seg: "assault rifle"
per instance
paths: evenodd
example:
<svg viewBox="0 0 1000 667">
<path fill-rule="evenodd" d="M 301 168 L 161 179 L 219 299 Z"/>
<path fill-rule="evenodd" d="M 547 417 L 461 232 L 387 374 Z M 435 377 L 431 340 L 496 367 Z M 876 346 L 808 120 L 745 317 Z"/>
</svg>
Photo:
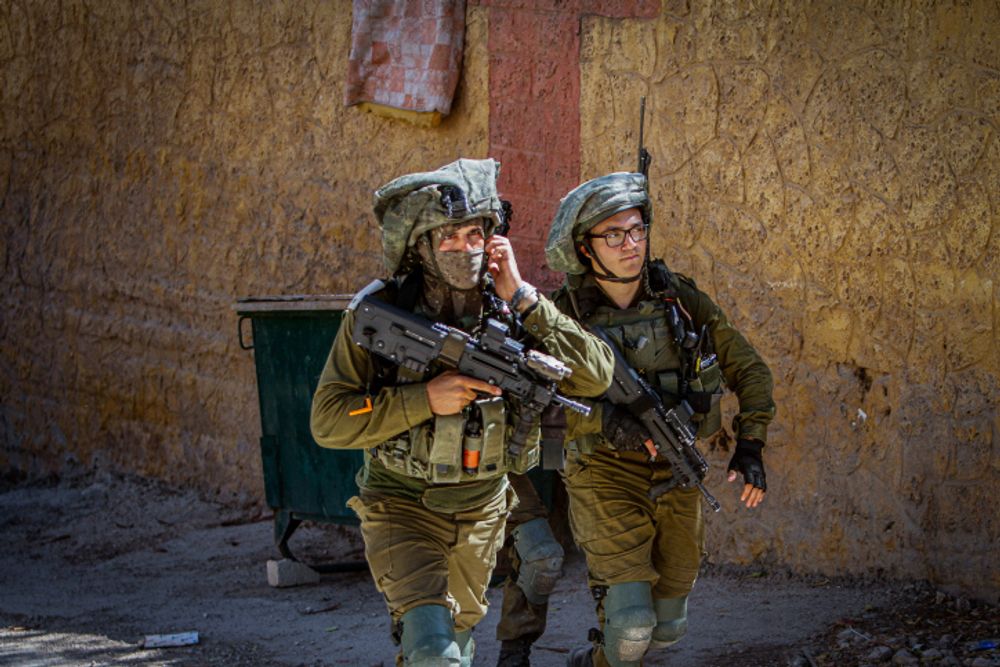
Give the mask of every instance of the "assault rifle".
<svg viewBox="0 0 1000 667">
<path fill-rule="evenodd" d="M 520 407 L 514 431 L 508 444 L 508 452 L 515 457 L 522 451 L 533 424 L 547 406 L 554 403 L 587 415 L 591 408 L 557 393 L 556 383 L 572 374 L 571 369 L 554 357 L 535 350 L 525 350 L 521 343 L 507 336 L 508 326 L 490 318 L 481 336 L 477 339 L 460 330 L 428 320 L 371 297 L 365 297 L 357 304 L 352 338 L 354 342 L 367 350 L 416 373 L 424 373 L 432 362 L 438 361 L 445 367 L 499 387 L 507 395 L 517 399 Z"/>
<path fill-rule="evenodd" d="M 696 430 L 691 421 L 692 410 L 686 401 L 671 409 L 666 409 L 659 395 L 627 362 L 606 331 L 599 327 L 592 327 L 591 332 L 608 344 L 615 356 L 614 378 L 605 395 L 611 403 L 624 406 L 639 420 L 650 434 L 651 438 L 644 443 L 653 461 L 662 455 L 671 466 L 673 475 L 670 480 L 652 487 L 648 494 L 650 499 L 654 500 L 675 487 L 697 487 L 714 511 L 720 511 L 720 504 L 702 484 L 709 465 L 695 447 Z"/>
</svg>

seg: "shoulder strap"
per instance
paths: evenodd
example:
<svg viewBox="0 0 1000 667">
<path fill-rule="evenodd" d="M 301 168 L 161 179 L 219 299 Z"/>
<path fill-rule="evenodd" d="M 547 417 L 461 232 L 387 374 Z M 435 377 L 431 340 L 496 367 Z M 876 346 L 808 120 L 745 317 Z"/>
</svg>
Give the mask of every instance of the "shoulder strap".
<svg viewBox="0 0 1000 667">
<path fill-rule="evenodd" d="M 688 310 L 682 302 L 678 282 L 684 277 L 671 271 L 661 259 L 648 261 L 646 275 L 646 286 L 649 292 L 666 306 L 666 315 L 681 356 L 683 376 L 694 366 L 694 360 L 703 332 L 698 330 Z"/>
<path fill-rule="evenodd" d="M 568 295 L 577 319 L 582 322 L 587 323 L 597 310 L 600 305 L 603 298 L 599 288 L 594 285 L 582 285 L 576 288 L 571 287 L 567 288 Z"/>
<path fill-rule="evenodd" d="M 355 310 L 360 301 L 370 295 L 375 294 L 387 287 L 386 283 L 380 279 L 375 279 L 356 293 L 347 307 L 347 310 L 351 311 Z"/>
<path fill-rule="evenodd" d="M 655 259 L 647 262 L 646 269 L 646 277 L 645 286 L 648 292 L 659 299 L 677 298 L 676 279 L 676 275 L 666 265 L 661 259 Z"/>
</svg>

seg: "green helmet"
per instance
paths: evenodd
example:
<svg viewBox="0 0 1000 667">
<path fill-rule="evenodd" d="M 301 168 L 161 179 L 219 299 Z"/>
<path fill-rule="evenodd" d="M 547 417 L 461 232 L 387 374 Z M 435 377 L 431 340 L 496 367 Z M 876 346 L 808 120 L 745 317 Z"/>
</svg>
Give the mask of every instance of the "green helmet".
<svg viewBox="0 0 1000 667">
<path fill-rule="evenodd" d="M 382 230 L 383 260 L 388 271 L 393 274 L 410 269 L 407 260 L 408 251 L 425 232 L 447 224 L 478 219 L 485 219 L 485 232 L 487 236 L 493 233 L 501 219 L 501 204 L 496 187 L 500 164 L 492 159 L 475 160 L 460 159 L 435 171 L 409 174 L 395 179 L 375 191 L 373 200 L 374 212 Z"/>
<path fill-rule="evenodd" d="M 640 173 L 618 172 L 593 179 L 580 185 L 568 193 L 561 201 L 551 227 L 545 249 L 546 263 L 551 270 L 571 274 L 584 274 L 588 268 L 581 262 L 577 252 L 577 246 L 587 232 L 602 221 L 615 214 L 631 208 L 641 208 L 645 220 L 650 222 L 652 210 L 648 194 L 646 177 Z"/>
</svg>

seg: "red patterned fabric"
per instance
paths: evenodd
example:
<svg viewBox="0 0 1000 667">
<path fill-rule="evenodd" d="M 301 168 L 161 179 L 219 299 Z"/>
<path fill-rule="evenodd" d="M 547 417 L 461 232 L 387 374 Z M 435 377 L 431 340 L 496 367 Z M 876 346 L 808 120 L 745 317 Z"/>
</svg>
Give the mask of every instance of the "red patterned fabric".
<svg viewBox="0 0 1000 667">
<path fill-rule="evenodd" d="M 465 0 L 353 0 L 352 42 L 345 99 L 345 105 L 370 102 L 411 111 L 449 113 L 461 70 L 465 23 Z"/>
</svg>

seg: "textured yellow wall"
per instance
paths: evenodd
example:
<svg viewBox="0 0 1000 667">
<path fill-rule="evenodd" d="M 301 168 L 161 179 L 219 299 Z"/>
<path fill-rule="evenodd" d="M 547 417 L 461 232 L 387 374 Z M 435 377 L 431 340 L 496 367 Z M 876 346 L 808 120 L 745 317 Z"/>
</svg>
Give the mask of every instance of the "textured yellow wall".
<svg viewBox="0 0 1000 667">
<path fill-rule="evenodd" d="M 246 295 L 346 292 L 382 273 L 377 230 L 370 212 L 372 190 L 397 174 L 439 166 L 460 156 L 483 157 L 487 152 L 486 12 L 469 9 L 464 70 L 453 115 L 435 129 L 422 129 L 341 106 L 350 42 L 351 2 L 58 2 L 36 1 L 0 3 L 0 127 L 0 218 L 3 222 L 0 346 L 0 393 L 3 397 L 0 469 L 15 468 L 37 474 L 61 469 L 67 459 L 141 473 L 253 500 L 262 498 L 256 388 L 251 354 L 238 349 L 233 300 Z"/>
<path fill-rule="evenodd" d="M 775 372 L 778 414 L 766 453 L 770 491 L 763 511 L 737 510 L 734 501 L 710 521 L 709 551 L 714 559 L 771 563 L 830 573 L 879 571 L 929 578 L 975 591 L 1000 591 L 1000 511 L 1000 444 L 997 402 L 1000 391 L 1000 139 L 1000 7 L 995 2 L 925 3 L 869 2 L 690 3 L 666 1 L 658 21 L 588 19 L 582 36 L 582 177 L 634 167 L 639 97 L 647 95 L 646 144 L 652 152 L 651 187 L 655 202 L 653 247 L 672 267 L 697 279 L 756 345 Z M 713 449 L 710 486 L 723 494 L 726 452 Z"/>
<path fill-rule="evenodd" d="M 996 3 L 687 3 L 665 0 L 659 20 L 585 18 L 581 33 L 582 177 L 634 166 L 638 97 L 646 94 L 657 223 L 653 246 L 674 268 L 694 276 L 753 340 L 776 372 L 779 411 L 767 452 L 771 494 L 758 512 L 737 511 L 721 480 L 727 454 L 716 448 L 709 485 L 725 499 L 726 511 L 712 518 L 708 549 L 715 560 L 776 564 L 829 573 L 884 571 L 1000 591 L 1000 512 L 998 307 L 1000 154 L 1000 17 Z M 487 7 L 469 8 L 465 66 L 453 114 L 437 129 L 420 129 L 341 107 L 350 29 L 350 2 L 55 2 L 27 0 L 0 4 L 0 254 L 4 262 L 0 293 L 0 467 L 39 473 L 62 469 L 67 460 L 150 475 L 257 502 L 262 497 L 256 388 L 250 354 L 237 348 L 232 301 L 246 295 L 349 291 L 381 273 L 369 193 L 392 176 L 488 151 Z"/>
</svg>

